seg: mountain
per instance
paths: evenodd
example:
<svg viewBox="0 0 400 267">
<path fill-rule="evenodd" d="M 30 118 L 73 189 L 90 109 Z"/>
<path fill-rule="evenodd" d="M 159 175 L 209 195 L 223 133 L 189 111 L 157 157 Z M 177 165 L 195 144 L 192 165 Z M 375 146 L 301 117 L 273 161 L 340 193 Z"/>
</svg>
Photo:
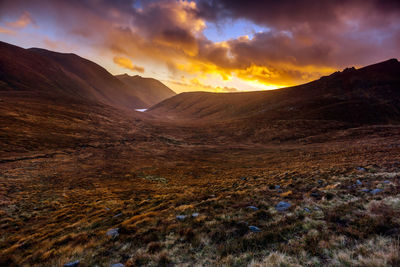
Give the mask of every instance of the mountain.
<svg viewBox="0 0 400 267">
<path fill-rule="evenodd" d="M 145 101 L 138 96 L 138 92 L 115 77 L 102 67 L 88 60 L 73 54 L 59 53 L 37 48 L 25 49 L 6 43 L 0 41 L 0 91 L 16 92 L 34 95 L 40 95 L 40 97 L 49 97 L 55 99 L 70 98 L 80 101 L 86 101 L 105 104 L 119 108 L 129 109 L 144 108 L 148 108 L 150 102 L 143 91 L 139 94 L 147 100 Z M 149 97 L 153 100 L 153 95 Z"/>
<path fill-rule="evenodd" d="M 400 121 L 400 63 L 395 59 L 386 61 L 358 69 L 348 68 L 341 72 L 336 72 L 331 75 L 309 83 L 297 86 L 269 91 L 233 93 L 215 93 L 197 92 L 183 93 L 157 104 L 149 109 L 150 114 L 177 119 L 195 119 L 221 121 L 242 119 L 249 120 L 269 121 L 278 120 L 325 120 L 342 122 L 351 125 L 391 123 Z"/>
<path fill-rule="evenodd" d="M 126 84 L 128 88 L 136 94 L 146 105 L 151 106 L 156 104 L 177 94 L 168 87 L 159 81 L 155 79 L 151 78 L 145 78 L 138 75 L 133 76 L 129 76 L 127 73 L 122 75 L 117 75 L 116 77 L 125 84 Z"/>
</svg>

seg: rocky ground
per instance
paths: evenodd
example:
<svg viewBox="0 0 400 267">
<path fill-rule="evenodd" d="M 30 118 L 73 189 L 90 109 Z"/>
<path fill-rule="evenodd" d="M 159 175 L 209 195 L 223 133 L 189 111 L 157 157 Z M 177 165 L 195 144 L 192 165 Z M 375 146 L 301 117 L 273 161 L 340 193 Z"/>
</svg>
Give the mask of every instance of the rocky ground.
<svg viewBox="0 0 400 267">
<path fill-rule="evenodd" d="M 400 266 L 400 260 L 400 145 L 397 127 L 387 127 L 378 131 L 353 129 L 321 142 L 291 142 L 276 144 L 227 143 L 222 140 L 210 140 L 201 144 L 185 134 L 183 127 L 173 139 L 170 134 L 157 140 L 144 138 L 120 142 L 109 140 L 101 141 L 95 146 L 83 146 L 73 149 L 31 154 L 27 157 L 17 156 L 1 160 L 0 186 L 0 261 L 3 266 L 74 266 L 108 266 L 119 263 L 129 266 L 191 266 L 195 265 L 214 266 Z"/>
</svg>

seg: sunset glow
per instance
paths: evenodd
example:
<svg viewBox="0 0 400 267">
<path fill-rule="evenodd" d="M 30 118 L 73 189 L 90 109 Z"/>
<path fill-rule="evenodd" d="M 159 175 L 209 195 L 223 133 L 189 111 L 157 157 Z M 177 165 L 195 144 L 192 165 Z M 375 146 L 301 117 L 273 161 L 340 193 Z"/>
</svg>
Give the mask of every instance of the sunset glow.
<svg viewBox="0 0 400 267">
<path fill-rule="evenodd" d="M 235 1 L 212 1 L 208 0 L 188 1 L 104 1 L 52 1 L 48 0 L 32 1 L 17 0 L 0 2 L 0 40 L 25 47 L 41 47 L 61 52 L 74 53 L 98 63 L 113 74 L 125 73 L 156 78 L 164 82 L 177 92 L 202 90 L 220 92 L 266 90 L 304 83 L 355 64 L 359 66 L 398 56 L 400 44 L 398 6 L 378 1 L 367 1 L 362 6 L 356 1 L 319 1 L 320 12 L 315 12 L 312 4 L 290 4 L 290 0 L 278 5 L 266 0 L 251 6 Z"/>
</svg>

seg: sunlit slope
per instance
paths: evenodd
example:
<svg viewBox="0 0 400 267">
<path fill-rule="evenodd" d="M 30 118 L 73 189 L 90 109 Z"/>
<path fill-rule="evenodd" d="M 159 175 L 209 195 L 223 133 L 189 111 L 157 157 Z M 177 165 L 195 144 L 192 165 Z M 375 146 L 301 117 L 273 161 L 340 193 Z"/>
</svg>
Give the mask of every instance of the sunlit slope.
<svg viewBox="0 0 400 267">
<path fill-rule="evenodd" d="M 318 120 L 332 120 L 355 124 L 372 123 L 383 123 L 396 122 L 400 120 L 400 64 L 395 58 L 387 61 L 372 65 L 359 69 L 350 68 L 319 79 L 303 85 L 270 91 L 241 93 L 232 93 L 222 94 L 201 92 L 183 93 L 162 102 L 150 108 L 149 112 L 155 115 L 178 119 L 188 119 L 199 118 L 207 120 L 225 120 L 243 118 L 257 118 L 263 120 L 293 120 L 297 119 Z"/>
</svg>

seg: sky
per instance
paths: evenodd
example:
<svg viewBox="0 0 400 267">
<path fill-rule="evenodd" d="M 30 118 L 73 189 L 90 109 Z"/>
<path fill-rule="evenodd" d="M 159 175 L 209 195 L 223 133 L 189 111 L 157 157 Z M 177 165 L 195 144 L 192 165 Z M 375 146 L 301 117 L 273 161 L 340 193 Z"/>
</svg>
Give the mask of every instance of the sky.
<svg viewBox="0 0 400 267">
<path fill-rule="evenodd" d="M 139 75 L 159 79 L 176 92 L 193 91 L 231 92 L 275 89 L 305 83 L 350 66 L 360 67 L 400 56 L 400 0 L 269 0 L 259 1 L 237 0 L 199 0 L 195 1 L 163 0 L 0 0 L 0 40 L 26 48 L 39 47 L 61 52 L 74 53 L 98 63 L 113 74 Z"/>
</svg>

